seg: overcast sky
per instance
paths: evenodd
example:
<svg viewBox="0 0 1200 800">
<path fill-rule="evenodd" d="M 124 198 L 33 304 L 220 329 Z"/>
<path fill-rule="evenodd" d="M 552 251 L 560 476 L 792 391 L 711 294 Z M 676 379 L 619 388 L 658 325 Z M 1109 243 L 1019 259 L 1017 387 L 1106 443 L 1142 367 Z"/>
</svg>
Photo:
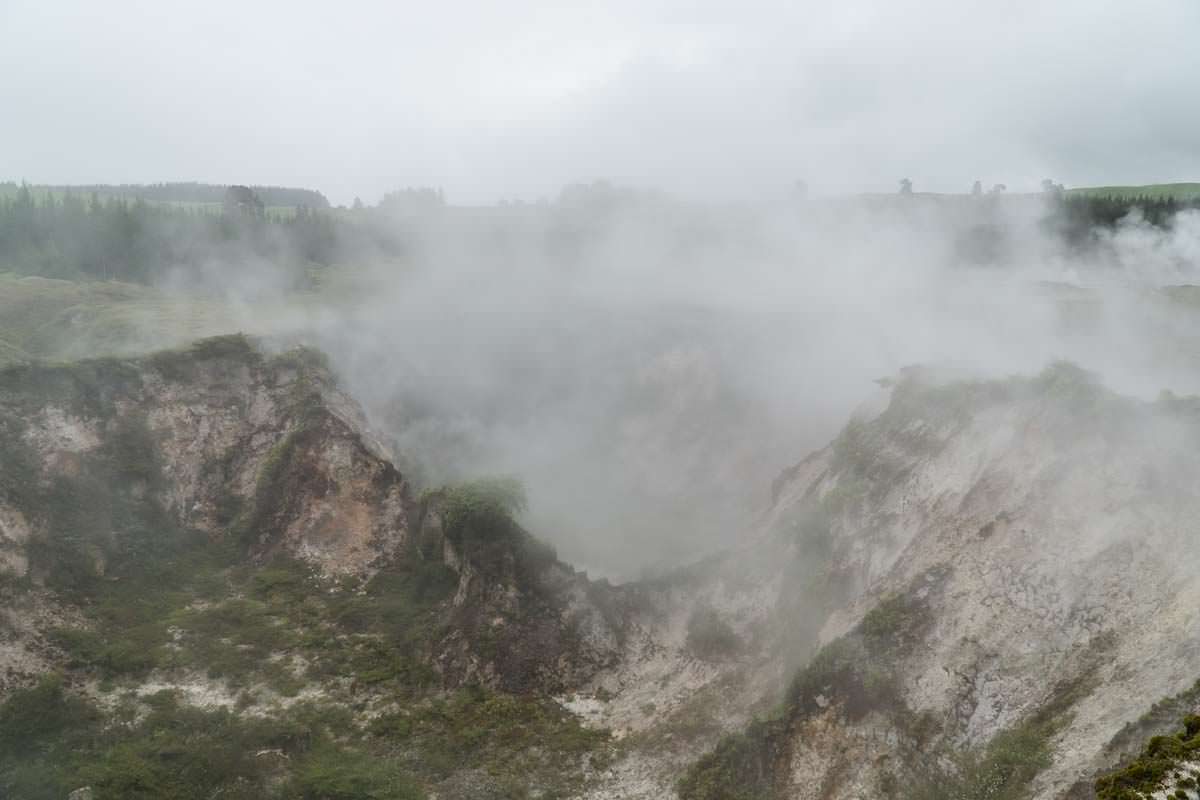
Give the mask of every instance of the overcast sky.
<svg viewBox="0 0 1200 800">
<path fill-rule="evenodd" d="M 817 191 L 894 191 L 898 177 L 912 177 L 918 190 L 966 191 L 974 179 L 1032 188 L 1047 175 L 1070 185 L 1200 179 L 1200 1 L 1184 0 L 1098 3 L 1093 0 L 844 0 L 816 2 L 613 0 L 592 3 L 539 0 L 403 2 L 228 2 L 0 0 L 0 178 L 36 182 L 145 182 L 180 180 L 298 185 L 321 189 L 335 202 L 374 201 L 386 190 L 405 185 L 442 185 L 452 203 L 553 195 L 564 182 L 600 178 L 687 193 L 736 197 L 768 195 L 803 177 Z"/>
</svg>

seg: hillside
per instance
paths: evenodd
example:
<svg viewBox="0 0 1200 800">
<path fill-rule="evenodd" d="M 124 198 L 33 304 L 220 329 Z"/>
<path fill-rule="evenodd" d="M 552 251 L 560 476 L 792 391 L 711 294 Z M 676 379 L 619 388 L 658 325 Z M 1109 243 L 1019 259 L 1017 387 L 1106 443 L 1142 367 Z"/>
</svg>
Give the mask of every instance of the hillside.
<svg viewBox="0 0 1200 800">
<path fill-rule="evenodd" d="M 831 446 L 807 459 L 781 481 L 768 528 L 801 553 L 819 554 L 819 567 L 809 566 L 804 598 L 818 598 L 820 651 L 793 676 L 784 699 L 771 714 L 724 742 L 690 769 L 680 788 L 683 799 L 744 797 L 835 798 L 1089 797 L 1092 778 L 1134 754 L 1147 734 L 1172 732 L 1184 714 L 1195 712 L 1197 626 L 1193 610 L 1200 588 L 1193 539 L 1200 405 L 1169 396 L 1151 405 L 1112 395 L 1079 369 L 1059 364 L 1031 380 L 945 383 L 923 372 L 909 372 L 893 390 L 886 412 L 852 423 Z"/>
<path fill-rule="evenodd" d="M 621 596 L 576 574 L 513 523 L 509 510 L 521 497 L 505 484 L 482 484 L 416 494 L 394 467 L 385 447 L 368 434 L 355 404 L 335 388 L 321 358 L 307 350 L 266 357 L 238 336 L 133 361 L 95 361 L 60 367 L 24 366 L 0 370 L 0 595 L 0 695 L 0 785 L 6 797 L 61 797 L 85 783 L 100 797 L 312 796 L 371 797 L 463 796 L 462 783 L 472 796 L 506 796 L 518 784 L 560 794 L 612 754 L 607 733 L 582 728 L 576 718 L 548 699 L 610 660 Z"/>
<path fill-rule="evenodd" d="M 0 365 L 36 357 L 66 360 L 94 355 L 128 354 L 190 341 L 202 336 L 228 331 L 233 325 L 229 309 L 216 302 L 194 297 L 171 296 L 147 287 L 117 282 L 78 282 L 0 273 Z"/>
<path fill-rule="evenodd" d="M 1090 798 L 1094 779 L 1129 763 L 1135 776 L 1101 784 L 1107 799 L 1153 774 L 1176 782 L 1190 750 L 1142 743 L 1200 709 L 1195 690 L 1197 555 L 1192 547 L 1200 404 L 1169 395 L 1151 404 L 1113 394 L 1080 369 L 1061 363 L 1032 378 L 982 382 L 913 368 L 900 376 L 874 411 L 860 413 L 835 441 L 779 476 L 770 509 L 737 549 L 658 578 L 619 586 L 588 580 L 520 527 L 521 487 L 507 480 L 416 490 L 314 351 L 265 352 L 243 337 L 225 337 L 136 359 L 0 369 L 0 785 L 10 797 L 57 798 L 86 785 L 97 797 L 376 797 L 799 798 Z"/>
</svg>

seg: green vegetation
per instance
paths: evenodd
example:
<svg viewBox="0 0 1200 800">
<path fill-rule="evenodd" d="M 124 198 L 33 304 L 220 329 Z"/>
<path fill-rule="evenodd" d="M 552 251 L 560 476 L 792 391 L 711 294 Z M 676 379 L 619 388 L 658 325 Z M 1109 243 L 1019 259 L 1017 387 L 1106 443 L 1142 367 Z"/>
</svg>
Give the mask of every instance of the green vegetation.
<svg viewBox="0 0 1200 800">
<path fill-rule="evenodd" d="M 885 773 L 880 796 L 916 800 L 1016 800 L 1025 796 L 1029 782 L 1050 763 L 1050 741 L 1068 720 L 1072 705 L 1092 687 L 1093 672 L 1086 672 L 1077 680 L 1057 685 L 1041 708 L 1015 726 L 996 735 L 984 747 L 960 753 L 940 753 L 932 746 L 939 727 L 936 718 L 915 713 L 905 705 L 892 665 L 921 642 L 932 619 L 927 604 L 910 593 L 884 598 L 849 634 L 825 646 L 794 678 L 783 706 L 772 717 L 752 723 L 744 732 L 727 737 L 689 769 L 678 786 L 681 800 L 770 800 L 777 797 L 776 770 L 786 763 L 788 737 L 794 735 L 795 720 L 833 712 L 850 722 L 881 712 L 905 735 L 899 747 L 910 748 L 913 755 L 903 760 L 902 774 Z"/>
<path fill-rule="evenodd" d="M 168 294 L 144 286 L 113 282 L 78 282 L 37 277 L 22 277 L 0 271 L 0 366 L 36 358 L 71 359 L 101 355 L 122 355 L 180 343 L 234 328 L 231 311 L 213 300 Z"/>
<path fill-rule="evenodd" d="M 335 798 L 339 800 L 415 800 L 423 796 L 413 779 L 393 762 L 370 755 L 345 714 L 327 706 L 299 704 L 270 716 L 247 716 L 223 709 L 205 710 L 183 704 L 175 694 L 167 690 L 140 700 L 124 698 L 111 720 L 90 703 L 67 692 L 59 679 L 50 677 L 32 689 L 14 692 L 0 708 L 0 794 L 24 800 L 60 800 L 77 786 L 91 786 L 98 800 L 205 800 L 212 797 L 263 798 Z"/>
<path fill-rule="evenodd" d="M 511 567 L 527 577 L 556 560 L 556 553 L 551 546 L 529 535 L 515 519 L 525 506 L 525 489 L 518 480 L 506 477 L 482 479 L 427 493 L 424 499 L 427 506 L 436 508 L 441 515 L 444 533 L 476 565 L 490 574 L 499 574 Z"/>
<path fill-rule="evenodd" d="M 916 779 L 908 792 L 898 792 L 892 796 L 923 800 L 1022 800 L 1026 797 L 1029 782 L 1051 763 L 1050 739 L 1060 727 L 1060 722 L 1039 716 L 995 735 L 981 750 L 958 755 L 951 770 L 936 768 Z"/>
<path fill-rule="evenodd" d="M 1189 762 L 1200 760 L 1200 716 L 1192 715 L 1184 718 L 1182 731 L 1172 736 L 1155 736 L 1151 738 L 1140 755 L 1123 768 L 1097 780 L 1095 784 L 1096 793 L 1099 800 L 1143 800 L 1152 793 L 1165 787 L 1167 781 L 1172 778 L 1178 779 L 1180 787 L 1195 786 L 1196 770 Z"/>
<path fill-rule="evenodd" d="M 519 697 L 472 688 L 444 694 L 429 664 L 430 646 L 443 633 L 441 611 L 458 578 L 440 563 L 406 559 L 364 583 L 324 581 L 303 564 L 279 560 L 259 569 L 214 559 L 179 563 L 180 571 L 100 583 L 85 610 L 93 626 L 88 630 L 58 630 L 54 639 L 69 652 L 72 673 L 98 678 L 117 696 L 138 686 L 152 669 L 163 679 L 191 680 L 198 672 L 240 694 L 239 710 L 255 706 L 255 714 L 198 710 L 172 700 L 138 724 L 98 720 L 94 729 L 55 727 L 34 740 L 50 755 L 32 768 L 27 757 L 0 757 L 0 789 L 44 782 L 60 794 L 85 783 L 96 788 L 98 798 L 238 796 L 338 798 L 407 798 L 421 796 L 415 787 L 440 781 L 463 769 L 484 770 L 494 781 L 515 787 L 545 786 L 544 797 L 563 796 L 582 783 L 585 766 L 601 766 L 612 752 L 607 733 L 583 728 L 578 719 L 548 699 Z M 303 687 L 320 686 L 323 698 L 317 706 L 278 707 L 278 698 L 295 697 Z M 21 692 L 8 717 L 52 725 L 54 714 L 23 711 Z M 377 707 L 384 713 L 358 718 L 357 711 Z M 81 746 L 79 740 L 98 735 L 98 744 Z M 198 777 L 210 759 L 220 766 Z M 59 717 L 85 720 L 76 709 Z M 61 703 L 76 703 L 58 689 Z M 189 741 L 187 755 L 177 753 Z"/>
<path fill-rule="evenodd" d="M 783 721 L 755 721 L 744 731 L 724 738 L 713 751 L 703 756 L 691 766 L 680 781 L 677 788 L 680 800 L 775 800 L 778 796 L 775 788 L 777 743 L 786 732 Z"/>
<path fill-rule="evenodd" d="M 22 274 L 54 278 L 116 280 L 145 284 L 167 276 L 169 270 L 193 277 L 254 263 L 272 263 L 276 280 L 297 285 L 303 282 L 308 264 L 328 264 L 339 245 L 337 220 L 329 215 L 303 206 L 285 215 L 266 215 L 258 198 L 255 204 L 227 204 L 219 214 L 189 205 L 151 203 L 140 197 L 132 200 L 114 193 L 102 200 L 98 192 L 85 196 L 69 192 L 40 191 L 24 185 L 0 198 L 0 267 Z"/>
<path fill-rule="evenodd" d="M 788 715 L 812 715 L 833 703 L 848 720 L 858 720 L 871 711 L 887 711 L 900 718 L 907 714 L 890 664 L 902 654 L 919 642 L 930 622 L 930 612 L 925 602 L 910 595 L 896 595 L 885 599 L 867 614 L 852 633 L 824 646 L 806 667 L 798 672 L 791 683 L 785 703 Z"/>
<path fill-rule="evenodd" d="M 69 196 L 88 196 L 95 194 L 105 201 L 116 198 L 160 204 L 206 206 L 211 205 L 219 208 L 225 201 L 228 186 L 193 182 L 169 182 L 150 184 L 108 184 L 29 186 L 28 190 L 36 196 L 50 195 L 60 201 Z M 305 206 L 316 209 L 326 208 L 330 205 L 321 192 L 307 189 L 273 186 L 249 186 L 250 190 L 261 199 L 267 208 Z M 12 199 L 18 196 L 22 188 L 18 183 L 0 183 L 0 198 Z"/>
<path fill-rule="evenodd" d="M 1142 743 L 1151 736 L 1167 733 L 1177 725 L 1179 719 L 1187 715 L 1200 706 L 1200 679 L 1188 689 L 1176 695 L 1158 700 L 1137 721 L 1125 724 L 1106 746 L 1106 752 L 1112 754 L 1114 762 L 1120 758 L 1136 754 Z"/>
<path fill-rule="evenodd" d="M 907 594 L 884 599 L 851 633 L 823 647 L 793 679 L 781 708 L 769 719 L 756 721 L 744 731 L 727 737 L 688 770 L 677 786 L 681 800 L 769 800 L 775 796 L 774 779 L 789 724 L 795 719 L 819 714 L 828 709 L 853 722 L 874 711 L 888 714 L 921 741 L 930 734 L 928 721 L 909 711 L 902 700 L 896 678 L 891 668 L 901 653 L 918 644 L 931 619 L 925 602 Z"/>
<path fill-rule="evenodd" d="M 609 732 L 583 727 L 576 717 L 546 698 L 513 696 L 471 686 L 374 719 L 369 727 L 374 738 L 400 750 L 415 748 L 421 756 L 413 768 L 429 780 L 442 780 L 465 768 L 482 769 L 501 781 L 522 783 L 527 787 L 538 785 L 553 786 L 560 794 L 581 787 L 578 765 L 586 761 L 594 768 L 602 768 L 612 754 Z M 513 756 L 520 754 L 520 763 L 513 763 Z"/>
<path fill-rule="evenodd" d="M 1054 204 L 1042 222 L 1043 229 L 1072 248 L 1085 249 L 1104 242 L 1103 232 L 1119 225 L 1123 220 L 1137 218 L 1143 222 L 1161 228 L 1171 227 L 1178 212 L 1200 208 L 1200 184 L 1165 184 L 1156 186 L 1134 187 L 1098 187 L 1068 192 Z"/>
<path fill-rule="evenodd" d="M 484 537 L 503 536 L 513 523 L 513 518 L 525 508 L 527 502 L 524 487 L 517 479 L 508 477 L 482 479 L 443 490 L 441 498 L 441 511 L 444 525 L 448 535 L 459 537 L 473 535 Z"/>
<path fill-rule="evenodd" d="M 1112 186 L 1082 187 L 1066 190 L 1067 198 L 1111 198 L 1125 200 L 1150 200 L 1173 199 L 1177 201 L 1186 201 L 1200 199 L 1200 183 L 1166 183 L 1135 186 Z"/>
</svg>

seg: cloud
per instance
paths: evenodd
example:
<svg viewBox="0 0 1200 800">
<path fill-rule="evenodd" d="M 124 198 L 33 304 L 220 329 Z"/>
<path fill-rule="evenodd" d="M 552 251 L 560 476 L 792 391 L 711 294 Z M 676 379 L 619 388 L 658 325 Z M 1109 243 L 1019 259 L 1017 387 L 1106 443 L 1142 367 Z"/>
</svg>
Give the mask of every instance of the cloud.
<svg viewBox="0 0 1200 800">
<path fill-rule="evenodd" d="M 1187 0 L 1154 0 L 1141 4 L 857 0 L 844 3 L 680 3 L 673 0 L 567 4 L 520 0 L 500 5 L 479 2 L 314 4 L 210 2 L 187 7 L 128 0 L 105 3 L 8 1 L 0 11 L 6 44 L 0 55 L 0 98 L 7 115 L 0 137 L 0 173 L 45 182 L 193 179 L 311 185 L 344 202 L 407 184 L 440 184 L 460 202 L 549 195 L 570 179 L 606 177 L 708 196 L 770 192 L 800 176 L 824 191 L 891 190 L 898 177 L 912 177 L 920 190 L 964 191 L 974 179 L 1030 187 L 1047 174 L 1070 184 L 1182 179 L 1200 173 L 1200 110 L 1187 101 L 1200 64 L 1200 9 Z"/>
</svg>

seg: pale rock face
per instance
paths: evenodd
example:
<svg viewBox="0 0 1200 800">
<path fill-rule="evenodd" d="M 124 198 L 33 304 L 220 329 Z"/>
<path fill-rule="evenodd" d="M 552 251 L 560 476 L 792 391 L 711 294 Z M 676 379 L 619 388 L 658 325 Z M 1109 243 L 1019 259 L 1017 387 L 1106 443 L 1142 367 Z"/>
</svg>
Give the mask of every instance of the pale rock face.
<svg viewBox="0 0 1200 800">
<path fill-rule="evenodd" d="M 288 551 L 319 566 L 325 573 L 365 573 L 377 560 L 391 556 L 406 540 L 410 505 L 404 481 L 386 457 L 386 449 L 367 433 L 365 421 L 353 401 L 335 388 L 327 373 L 317 370 L 305 378 L 299 370 L 246 351 L 235 355 L 187 357 L 187 373 L 161 368 L 155 357 L 136 363 L 137 380 L 115 384 L 102 415 L 85 404 L 82 411 L 49 404 L 25 418 L 24 440 L 41 462 L 43 480 L 78 473 L 80 459 L 102 447 L 118 425 L 133 419 L 144 425 L 153 441 L 162 476 L 159 501 L 185 526 L 214 536 L 225 535 L 231 520 L 221 518 L 222 507 L 231 503 L 252 504 L 273 452 L 289 463 L 273 465 L 306 476 L 300 496 L 277 499 L 281 507 L 259 521 L 271 529 L 256 533 L 261 549 Z M 0 567 L 23 574 L 27 563 L 21 547 L 36 526 L 13 509 L 0 508 Z M 321 426 L 321 446 L 297 447 L 281 455 L 275 448 L 309 424 Z M 319 395 L 317 418 L 306 421 L 292 408 L 303 391 Z"/>
<path fill-rule="evenodd" d="M 953 769 L 946 754 L 978 747 L 1066 696 L 1060 727 L 1050 741 L 1051 761 L 1025 790 L 1034 798 L 1058 798 L 1113 764 L 1109 743 L 1124 724 L 1136 721 L 1159 699 L 1177 694 L 1195 683 L 1200 652 L 1200 528 L 1200 428 L 1187 413 L 1115 397 L 1092 384 L 1079 389 L 1085 409 L 1072 408 L 1074 389 L 1026 381 L 986 388 L 960 406 L 907 408 L 914 384 L 903 384 L 891 408 L 862 415 L 838 441 L 785 472 L 750 544 L 701 579 L 651 597 L 654 611 L 634 618 L 619 664 L 593 679 L 599 692 L 564 698 L 590 720 L 626 735 L 668 736 L 665 720 L 718 686 L 729 700 L 714 728 L 692 739 L 689 760 L 750 717 L 756 700 L 775 691 L 804 659 L 790 661 L 778 642 L 805 612 L 794 596 L 818 606 L 820 595 L 797 585 L 798 564 L 839 580 L 814 635 L 815 643 L 830 643 L 851 631 L 881 601 L 898 595 L 918 598 L 930 618 L 919 643 L 896 653 L 884 667 L 895 677 L 900 701 L 913 716 L 936 724 L 933 738 L 919 747 L 891 714 L 872 711 L 853 721 L 825 696 L 817 698 L 818 712 L 795 717 L 783 729 L 776 787 L 782 797 L 838 800 L 887 795 L 883 788 L 913 765 Z M 683 768 L 671 747 L 640 744 L 590 797 L 669 797 Z M 763 629 L 764 649 L 747 648 L 735 663 L 703 664 L 690 657 L 682 639 L 688 613 L 698 602 L 717 606 L 740 634 Z M 816 556 L 797 539 L 795 519 L 811 515 L 824 508 L 827 550 Z M 724 578 L 739 569 L 754 576 L 751 589 Z M 723 688 L 733 676 L 741 681 L 737 689 Z"/>
<path fill-rule="evenodd" d="M 928 600 L 933 627 L 922 643 L 893 664 L 907 708 L 935 715 L 951 747 L 979 746 L 1039 710 L 1062 685 L 1083 687 L 1053 745 L 1052 763 L 1032 784 L 1033 797 L 1057 797 L 1106 766 L 1104 747 L 1121 726 L 1140 717 L 1154 701 L 1192 686 L 1200 645 L 1200 548 L 1196 548 L 1200 502 L 1191 482 L 1200 474 L 1195 424 L 1134 403 L 1113 411 L 1113 419 L 1062 416 L 1055 400 L 1034 393 L 973 410 L 966 420 L 939 428 L 939 419 L 922 420 L 937 439 L 920 455 L 907 454 L 881 498 L 848 508 L 832 523 L 838 571 L 857 576 L 859 590 L 829 616 L 819 637 L 826 643 L 845 633 L 882 599 L 894 593 L 913 593 Z M 823 718 L 803 720 L 788 735 L 792 751 L 786 797 L 807 797 L 817 785 L 823 798 L 855 798 L 881 778 L 877 765 L 896 752 L 887 743 L 887 721 L 840 723 Z M 822 472 L 828 458 L 807 461 L 781 493 L 780 506 L 832 492 L 846 476 Z M 914 428 L 882 431 L 871 457 L 885 453 Z"/>
<path fill-rule="evenodd" d="M 813 707 L 780 723 L 773 781 L 783 797 L 841 800 L 876 796 L 910 761 L 981 746 L 1067 694 L 1069 709 L 1051 743 L 1051 763 L 1029 786 L 1031 797 L 1055 799 L 1111 762 L 1106 746 L 1123 725 L 1195 681 L 1200 660 L 1200 493 L 1200 426 L 1183 412 L 1115 398 L 1096 386 L 1022 381 L 941 392 L 911 374 L 894 389 L 890 403 L 864 407 L 840 439 L 788 470 L 775 483 L 772 502 L 739 549 L 658 580 L 620 586 L 592 582 L 552 558 L 528 568 L 505 556 L 497 567 L 446 535 L 437 506 L 414 501 L 388 450 L 370 434 L 356 405 L 327 378 L 244 353 L 234 359 L 200 359 L 183 378 L 148 359 L 112 399 L 108 418 L 55 402 L 28 416 L 24 439 L 37 457 L 41 481 L 71 473 L 108 442 L 121 421 L 143 422 L 161 463 L 162 485 L 144 486 L 186 527 L 208 536 L 228 535 L 237 520 L 250 520 L 246 546 L 255 559 L 280 553 L 306 560 L 327 575 L 363 575 L 418 544 L 456 573 L 459 585 L 447 611 L 454 624 L 433 660 L 448 686 L 470 680 L 519 691 L 552 690 L 589 725 L 609 728 L 626 746 L 586 790 L 589 800 L 649 800 L 672 796 L 682 771 L 727 734 L 779 708 L 784 686 L 819 646 L 853 634 L 868 613 L 896 595 L 918 600 L 928 617 L 916 643 L 894 652 L 886 667 L 905 712 L 932 725 L 922 745 L 888 708 L 848 716 L 834 691 L 820 691 Z M 0 674 L 31 675 L 52 668 L 53 658 L 36 633 L 62 623 L 62 610 L 35 593 L 0 622 Z M 30 538 L 44 534 L 40 520 L 0 504 L 0 573 L 26 574 Z M 691 629 L 701 609 L 720 621 L 739 646 L 725 654 L 699 653 Z M 471 636 L 494 632 L 507 646 L 499 660 L 473 652 Z M 230 703 L 198 682 L 187 696 L 199 705 Z M 679 368 L 704 372 L 685 358 Z M 296 405 L 307 391 L 317 402 Z"/>
</svg>

